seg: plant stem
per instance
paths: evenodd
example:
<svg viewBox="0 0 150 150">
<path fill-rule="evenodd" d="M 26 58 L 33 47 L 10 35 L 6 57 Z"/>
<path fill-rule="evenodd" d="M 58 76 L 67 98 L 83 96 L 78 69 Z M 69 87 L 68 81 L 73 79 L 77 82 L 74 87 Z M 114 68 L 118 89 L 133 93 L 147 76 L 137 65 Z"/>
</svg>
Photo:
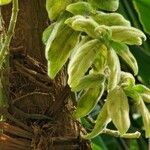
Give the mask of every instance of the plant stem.
<svg viewBox="0 0 150 150">
<path fill-rule="evenodd" d="M 13 0 L 12 3 L 13 3 L 12 12 L 12 13 L 9 25 L 8 30 L 6 34 L 6 39 L 5 37 L 4 45 L 3 45 L 1 50 L 0 53 L 0 69 L 1 69 L 6 57 L 9 52 L 9 48 L 11 41 L 12 37 L 14 33 L 15 28 L 18 14 L 19 9 L 18 8 L 19 4 L 18 6 L 18 0 Z"/>
<path fill-rule="evenodd" d="M 1 49 L 4 42 L 5 36 L 6 32 L 5 34 L 4 22 L 1 11 L 1 7 L 0 9 L 0 49 Z"/>
<path fill-rule="evenodd" d="M 101 132 L 103 133 L 114 136 L 115 137 L 128 138 L 139 138 L 140 137 L 140 133 L 137 131 L 134 133 L 127 133 L 122 135 L 117 131 L 115 130 L 105 129 Z"/>
</svg>

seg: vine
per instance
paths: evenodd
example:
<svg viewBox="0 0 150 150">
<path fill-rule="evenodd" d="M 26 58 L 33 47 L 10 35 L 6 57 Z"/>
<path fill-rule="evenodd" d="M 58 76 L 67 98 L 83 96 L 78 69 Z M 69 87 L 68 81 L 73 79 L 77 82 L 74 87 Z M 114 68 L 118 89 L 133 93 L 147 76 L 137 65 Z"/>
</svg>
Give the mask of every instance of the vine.
<svg viewBox="0 0 150 150">
<path fill-rule="evenodd" d="M 6 97 L 6 95 L 2 82 L 2 73 L 4 65 L 4 63 L 6 68 L 8 64 L 7 56 L 9 55 L 9 49 L 12 38 L 14 34 L 14 31 L 16 24 L 18 13 L 18 0 L 12 0 L 12 11 L 11 17 L 9 25 L 8 30 L 6 33 L 2 33 L 4 32 L 2 31 L 0 43 L 0 75 L 0 107 L 0 115 L 1 119 L 0 121 L 4 121 L 6 119 L 4 118 L 9 118 L 11 120 L 15 122 L 20 126 L 21 126 L 26 129 L 28 129 L 24 124 L 20 122 L 16 119 L 7 111 L 8 107 L 8 101 Z M 11 2 L 11 0 L 4 0 L 0 1 L 0 6 L 8 4 Z M 0 20 L 2 24 L 2 20 L 3 21 L 1 13 L 0 14 Z M 3 28 L 2 29 L 3 31 Z"/>
<path fill-rule="evenodd" d="M 6 34 L 4 42 L 2 45 L 2 47 L 0 53 L 0 68 L 2 68 L 2 66 L 8 53 L 9 53 L 9 48 L 12 37 L 14 33 L 14 31 L 16 24 L 18 13 L 19 9 L 18 8 L 18 0 L 13 0 L 12 3 L 13 4 L 12 9 L 12 13 L 11 17 L 10 22 L 7 33 Z M 1 5 L 7 4 L 11 2 L 10 0 L 6 1 L 2 1 L 0 4 Z"/>
<path fill-rule="evenodd" d="M 49 18 L 53 23 L 47 28 L 45 30 L 43 34 L 43 42 L 46 46 L 45 50 L 45 54 L 48 64 L 48 74 L 51 79 L 54 79 L 57 74 L 65 64 L 69 61 L 68 68 L 68 84 L 73 92 L 77 93 L 77 99 L 78 103 L 77 108 L 73 115 L 77 119 L 79 119 L 90 114 L 100 100 L 104 100 L 104 104 L 100 111 L 98 116 L 95 122 L 95 126 L 91 132 L 81 136 L 86 139 L 90 139 L 102 133 L 105 133 L 126 138 L 138 138 L 141 134 L 137 131 L 134 133 L 128 133 L 130 126 L 130 120 L 129 115 L 130 103 L 133 103 L 139 113 L 142 114 L 146 137 L 150 137 L 150 114 L 144 102 L 150 103 L 150 89 L 141 84 L 136 84 L 135 77 L 138 73 L 138 66 L 136 60 L 130 51 L 128 45 L 141 45 L 146 38 L 143 32 L 131 26 L 130 22 L 121 15 L 115 12 L 118 8 L 119 4 L 119 0 L 89 0 L 85 1 L 71 0 L 46 0 L 46 7 Z M 119 57 L 123 59 L 132 70 L 134 76 L 130 72 L 121 71 L 122 68 Z M 108 129 L 108 125 L 111 120 L 117 129 L 117 131 Z"/>
</svg>

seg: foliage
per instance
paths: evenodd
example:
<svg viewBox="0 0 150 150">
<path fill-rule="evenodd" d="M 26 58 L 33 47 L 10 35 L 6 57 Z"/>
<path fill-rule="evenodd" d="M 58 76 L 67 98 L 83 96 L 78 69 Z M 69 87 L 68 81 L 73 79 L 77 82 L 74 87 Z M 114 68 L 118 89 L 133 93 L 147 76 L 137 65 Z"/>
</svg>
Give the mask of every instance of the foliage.
<svg viewBox="0 0 150 150">
<path fill-rule="evenodd" d="M 120 6 L 118 10 L 118 12 L 119 12 L 125 16 L 123 17 L 125 17 L 130 20 L 133 26 L 138 28 L 142 30 L 144 30 L 144 26 L 149 26 L 149 23 L 147 18 L 147 22 L 144 22 L 139 18 L 141 14 L 145 16 L 149 17 L 149 13 L 144 12 L 148 9 L 144 9 L 146 8 L 144 7 L 148 8 L 150 4 L 150 2 L 149 1 L 133 0 L 132 1 L 128 0 L 127 1 L 121 0 L 120 2 Z M 140 81 L 148 86 L 150 85 L 150 75 L 149 77 L 150 71 L 150 66 L 149 68 L 150 60 L 150 41 L 149 34 L 147 34 L 147 39 L 143 44 L 141 47 L 136 46 L 130 47 L 130 48 L 136 59 L 138 63 L 139 69 L 138 78 Z M 135 6 L 139 4 L 140 1 L 140 9 L 141 7 L 140 11 L 137 6 Z M 145 30 L 146 34 L 147 33 L 149 32 Z M 146 2 L 147 5 L 145 5 L 145 2 Z M 136 4 L 137 2 L 138 4 Z"/>
<path fill-rule="evenodd" d="M 134 76 L 130 73 L 127 73 L 122 64 L 122 59 L 120 62 L 120 57 L 128 64 L 135 76 L 138 74 L 138 68 L 137 61 L 127 45 L 141 45 L 146 38 L 143 32 L 131 26 L 129 21 L 126 20 L 123 16 L 118 13 L 114 13 L 119 7 L 119 0 L 110 0 L 106 1 L 102 0 L 98 1 L 97 0 L 81 1 L 72 1 L 65 0 L 63 5 L 59 5 L 61 1 L 55 0 L 56 1 L 48 0 L 46 2 L 46 6 L 50 20 L 53 20 L 55 23 L 49 26 L 44 32 L 43 37 L 46 47 L 46 56 L 48 63 L 48 73 L 52 80 L 69 59 L 68 70 L 68 83 L 71 88 L 78 96 L 78 104 L 77 109 L 74 114 L 74 117 L 81 118 L 89 114 L 101 100 L 104 104 L 98 115 L 91 133 L 82 136 L 83 138 L 90 139 L 96 137 L 98 134 L 105 133 L 126 138 L 139 138 L 139 132 L 131 133 L 126 133 L 129 129 L 130 125 L 129 110 L 129 106 L 135 106 L 142 116 L 145 129 L 146 137 L 150 137 L 150 114 L 146 106 L 145 106 L 143 94 L 146 96 L 146 102 L 149 102 L 149 89 L 142 84 L 140 88 L 144 88 L 143 92 L 136 90 L 138 86 L 135 82 Z M 118 131 L 108 129 L 110 120 L 114 123 L 115 127 Z M 103 76 L 105 80 L 100 80 L 95 76 Z M 103 12 L 105 11 L 110 11 L 110 13 Z"/>
<path fill-rule="evenodd" d="M 0 6 L 9 4 L 12 0 L 0 0 Z"/>
<path fill-rule="evenodd" d="M 139 138 L 140 134 L 137 130 L 139 124 L 143 124 L 146 138 L 150 138 L 150 113 L 145 103 L 150 103 L 150 89 L 144 85 L 136 83 L 135 75 L 136 77 L 138 74 L 138 63 L 142 61 L 142 69 L 139 73 L 142 82 L 148 85 L 150 83 L 149 76 L 146 72 L 149 66 L 144 65 L 145 61 L 141 60 L 141 58 L 150 58 L 146 54 L 150 54 L 149 50 L 150 46 L 149 44 L 145 42 L 142 48 L 136 47 L 142 44 L 142 42 L 146 40 L 146 36 L 141 30 L 137 29 L 141 27 L 139 22 L 140 20 L 145 32 L 149 35 L 150 31 L 147 19 L 147 11 L 150 4 L 148 1 L 133 0 L 132 5 L 136 10 L 140 19 L 135 22 L 135 16 L 127 2 L 121 0 L 121 9 L 118 10 L 125 16 L 115 12 L 119 6 L 119 0 L 89 0 L 85 1 L 73 0 L 46 0 L 46 7 L 49 18 L 53 23 L 46 28 L 43 34 L 43 42 L 45 45 L 45 54 L 48 64 L 48 74 L 50 78 L 54 79 L 63 66 L 69 62 L 67 71 L 68 73 L 68 84 L 73 92 L 77 95 L 77 99 L 78 103 L 77 108 L 73 115 L 75 118 L 79 118 L 82 123 L 90 133 L 85 134 L 81 133 L 82 138 L 91 139 L 93 149 L 108 149 L 104 142 L 105 139 L 114 140 L 120 147 L 124 141 L 121 139 L 110 138 L 103 134 L 112 135 L 116 137 L 127 138 Z M 4 39 L 0 44 L 1 48 L 0 57 L 0 68 L 2 68 L 9 50 L 10 43 L 15 26 L 18 10 L 18 0 L 13 0 L 13 10 L 9 28 Z M 132 140 L 129 146 L 131 150 L 138 149 L 146 149 L 146 145 L 145 147 L 139 144 L 146 141 L 140 139 L 138 140 Z M 9 4 L 12 0 L 1 0 L 0 5 L 4 5 Z M 135 49 L 144 49 L 145 55 L 143 52 L 141 57 L 139 57 L 139 52 L 135 52 Z M 3 98 L 0 104 L 2 108 L 6 106 L 6 102 Z M 143 121 L 142 121 L 133 117 L 139 113 Z M 128 14 L 123 10 L 126 6 L 129 12 Z M 1 97 L 5 96 L 4 95 L 1 89 Z M 130 49 L 134 49 L 134 56 L 132 52 Z M 128 114 L 130 109 L 132 115 Z M 4 88 L 0 84 L 0 88 Z M 1 119 L 3 119 L 3 115 L 1 115 Z M 123 149 L 127 149 L 125 145 Z M 130 19 L 131 24 L 127 19 Z M 97 136 L 102 133 L 102 136 Z"/>
<path fill-rule="evenodd" d="M 149 0 L 133 0 L 133 3 L 135 8 L 138 13 L 139 19 L 143 26 L 145 32 L 149 34 L 150 34 L 149 19 L 149 14 L 150 4 Z"/>
</svg>

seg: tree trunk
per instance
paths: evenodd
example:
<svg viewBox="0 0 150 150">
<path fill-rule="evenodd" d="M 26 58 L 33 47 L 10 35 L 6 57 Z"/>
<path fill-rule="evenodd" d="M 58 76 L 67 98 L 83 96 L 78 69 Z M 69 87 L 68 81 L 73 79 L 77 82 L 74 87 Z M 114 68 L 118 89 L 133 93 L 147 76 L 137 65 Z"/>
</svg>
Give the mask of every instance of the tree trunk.
<svg viewBox="0 0 150 150">
<path fill-rule="evenodd" d="M 0 149 L 5 150 L 28 150 L 32 149 L 37 150 L 86 150 L 91 149 L 88 141 L 84 141 L 79 138 L 80 132 L 84 131 L 81 126 L 79 122 L 73 119 L 72 114 L 74 109 L 74 105 L 71 99 L 71 92 L 69 88 L 66 83 L 66 70 L 65 66 L 58 75 L 55 80 L 51 81 L 47 75 L 46 62 L 44 55 L 44 46 L 42 43 L 42 33 L 44 29 L 48 26 L 49 22 L 45 8 L 45 0 L 19 0 L 19 14 L 15 31 L 11 45 L 10 50 L 10 69 L 6 68 L 4 72 L 5 76 L 9 78 L 9 82 L 5 84 L 8 94 L 9 106 L 6 119 L 7 118 L 6 122 L 1 124 L 1 127 L 3 127 L 3 133 L 0 138 Z M 7 6 L 4 6 L 2 11 L 6 27 L 8 26 L 11 12 L 11 5 Z"/>
</svg>

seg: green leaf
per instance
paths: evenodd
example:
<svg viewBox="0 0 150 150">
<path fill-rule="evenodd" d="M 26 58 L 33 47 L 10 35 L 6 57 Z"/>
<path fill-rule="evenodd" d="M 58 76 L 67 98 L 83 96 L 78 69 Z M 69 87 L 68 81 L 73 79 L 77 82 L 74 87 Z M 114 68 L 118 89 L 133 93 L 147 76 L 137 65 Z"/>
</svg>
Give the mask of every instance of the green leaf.
<svg viewBox="0 0 150 150">
<path fill-rule="evenodd" d="M 107 48 L 104 49 L 99 52 L 92 65 L 92 69 L 91 72 L 96 73 L 105 74 L 105 70 L 107 66 L 106 67 L 107 63 Z"/>
<path fill-rule="evenodd" d="M 145 139 L 143 138 L 145 137 L 141 137 L 138 141 L 139 149 L 142 150 L 148 150 L 148 145 Z"/>
<path fill-rule="evenodd" d="M 135 47 L 135 46 L 130 49 L 132 49 L 132 53 L 133 53 L 138 63 L 139 69 L 138 79 L 139 79 L 141 83 L 148 85 L 146 86 L 150 85 L 150 56 L 146 55 L 141 49 L 140 47 Z"/>
<path fill-rule="evenodd" d="M 130 51 L 128 46 L 125 44 L 121 43 L 111 42 L 111 45 L 118 55 L 131 67 L 134 73 L 134 75 L 137 75 L 138 73 L 138 67 L 137 62 L 134 56 Z"/>
<path fill-rule="evenodd" d="M 148 94 L 150 93 L 150 89 L 147 87 L 141 84 L 138 84 L 134 86 L 134 90 L 135 90 L 140 94 L 145 94 L 143 93 Z"/>
<path fill-rule="evenodd" d="M 55 25 L 54 23 L 50 25 L 44 30 L 42 38 L 43 43 L 46 45 L 47 42 L 51 33 L 52 32 Z"/>
<path fill-rule="evenodd" d="M 92 132 L 89 133 L 85 135 L 82 135 L 83 138 L 87 139 L 91 139 L 95 137 L 100 134 L 110 121 L 110 118 L 108 114 L 107 107 L 107 101 L 106 101 L 99 113 L 96 120 L 96 123 L 92 131 Z"/>
<path fill-rule="evenodd" d="M 125 72 L 122 71 L 121 74 L 121 80 L 120 80 L 122 88 L 123 87 L 128 87 L 126 88 L 133 87 L 135 84 L 135 79 L 133 75 L 131 73 Z"/>
<path fill-rule="evenodd" d="M 145 42 L 146 38 L 146 37 L 144 33 L 140 30 L 133 27 L 119 26 L 111 26 L 110 28 L 112 31 L 112 40 L 116 42 L 119 42 L 124 43 L 130 45 L 140 45 L 142 44 L 142 40 L 144 40 Z"/>
<path fill-rule="evenodd" d="M 86 2 L 76 2 L 78 3 L 74 3 L 67 6 L 66 10 L 70 12 L 75 15 L 88 15 L 92 13 L 93 13 L 97 12 L 92 8 L 90 4 Z"/>
<path fill-rule="evenodd" d="M 71 1 L 69 0 L 46 0 L 46 9 L 48 13 L 49 19 L 52 20 L 56 20 L 58 18 L 61 13 L 62 12 L 67 8 L 65 7 L 71 3 Z"/>
<path fill-rule="evenodd" d="M 95 28 L 95 33 L 97 38 L 100 39 L 98 38 L 105 40 L 103 41 L 110 40 L 112 37 L 112 32 L 110 28 L 108 26 L 104 25 L 99 25 L 99 26 Z"/>
<path fill-rule="evenodd" d="M 87 129 L 91 129 L 92 128 L 92 124 L 88 122 L 88 120 L 84 117 L 80 119 L 81 122 L 83 126 Z"/>
<path fill-rule="evenodd" d="M 140 150 L 138 144 L 137 140 L 131 140 L 130 142 L 130 146 L 129 150 Z"/>
<path fill-rule="evenodd" d="M 107 107 L 108 113 L 112 120 L 112 121 L 121 134 L 125 134 L 129 128 L 130 127 L 129 110 L 129 106 L 127 97 L 124 92 L 122 88 L 118 87 L 116 87 L 116 88 L 108 93 L 107 100 L 108 103 Z"/>
<path fill-rule="evenodd" d="M 108 150 L 108 149 L 105 144 L 105 143 L 101 137 L 99 136 L 96 137 L 91 140 L 91 144 L 92 150 Z"/>
<path fill-rule="evenodd" d="M 97 11 L 96 14 L 92 14 L 91 16 L 98 24 L 99 22 L 99 25 L 113 26 L 114 25 L 127 26 L 131 26 L 129 21 L 124 18 L 121 14 L 117 13 L 106 13 L 99 11 Z"/>
<path fill-rule="evenodd" d="M 60 31 L 61 33 L 62 29 L 64 29 L 66 25 L 65 26 L 64 22 L 66 19 L 67 17 L 68 19 L 68 14 L 65 14 L 61 16 L 62 17 L 58 19 L 53 28 L 51 32 L 49 32 L 50 34 L 48 39 L 46 43 L 45 52 L 46 59 L 48 59 L 48 61 L 51 57 L 52 56 L 48 53 L 51 53 L 52 50 L 51 47 L 53 43 L 57 38 L 58 40 L 57 36 L 58 37 L 59 34 L 60 36 Z M 60 41 L 63 42 L 65 42 L 63 40 L 65 39 L 63 38 L 64 39 Z M 56 43 L 58 44 L 57 41 Z M 45 39 L 46 41 L 46 38 Z"/>
<path fill-rule="evenodd" d="M 150 103 L 150 89 L 145 86 L 141 84 L 137 84 L 139 85 L 136 85 L 132 88 L 137 92 L 138 92 L 144 101 Z"/>
<path fill-rule="evenodd" d="M 139 111 L 141 113 L 143 120 L 144 127 L 145 133 L 146 138 L 150 138 L 150 113 L 142 99 L 141 100 L 139 105 L 137 105 L 138 112 Z"/>
<path fill-rule="evenodd" d="M 104 134 L 102 137 L 103 141 L 104 141 L 106 146 L 107 146 L 108 150 L 110 150 L 111 147 L 111 150 L 128 150 L 126 149 L 127 145 L 126 144 L 123 140 L 123 139 L 118 138 Z M 123 143 L 125 144 L 122 144 Z"/>
<path fill-rule="evenodd" d="M 124 90 L 127 96 L 130 97 L 135 104 L 139 104 L 140 102 L 141 96 L 137 93 L 139 92 L 137 92 L 131 87 L 127 88 L 124 88 Z"/>
<path fill-rule="evenodd" d="M 66 20 L 65 23 L 67 24 L 72 28 L 77 31 L 85 32 L 86 33 L 91 37 L 95 38 L 96 35 L 94 31 L 95 31 L 95 27 L 99 26 L 98 25 L 98 23 L 92 19 L 92 18 L 88 16 L 89 17 L 84 16 L 86 17 L 79 15 L 75 15 L 77 16 L 74 16 Z"/>
<path fill-rule="evenodd" d="M 9 4 L 12 0 L 0 0 L 0 6 Z"/>
<path fill-rule="evenodd" d="M 69 76 L 68 83 L 70 86 L 72 88 L 78 85 L 79 82 L 89 68 L 92 64 L 99 51 L 103 48 L 103 43 L 102 45 L 101 41 L 94 39 L 95 40 L 91 40 L 82 45 L 81 47 L 77 48 L 77 49 L 74 55 L 71 59 L 68 66 L 68 74 Z"/>
<path fill-rule="evenodd" d="M 111 47 L 108 52 L 108 55 L 107 59 L 108 65 L 110 72 L 108 78 L 108 90 L 111 90 L 115 88 L 119 82 L 120 80 L 121 75 L 121 71 L 119 59 L 115 51 L 114 51 Z"/>
<path fill-rule="evenodd" d="M 56 22 L 54 26 L 46 43 L 45 54 L 47 60 L 55 62 L 58 57 L 58 53 L 62 51 L 60 50 L 65 47 L 66 44 L 72 33 L 74 33 L 74 32 L 68 25 L 64 24 L 64 21 L 71 15 L 67 13 L 69 12 L 65 12 L 65 14 L 64 12 Z"/>
<path fill-rule="evenodd" d="M 65 38 L 67 38 L 65 42 L 61 45 L 57 44 L 58 45 L 54 47 L 52 44 L 53 53 L 52 53 L 54 56 L 54 53 L 56 57 L 51 58 L 48 62 L 48 74 L 53 80 L 56 75 L 67 61 L 74 47 L 75 47 L 79 40 L 79 36 L 80 34 L 81 33 L 77 32 L 70 30 L 72 31 L 68 34 L 72 34 L 69 36 Z M 52 50 L 50 53 L 50 56 L 51 54 Z M 69 28 L 68 31 L 69 33 Z"/>
<path fill-rule="evenodd" d="M 88 1 L 93 7 L 108 11 L 116 11 L 118 8 L 119 4 L 119 0 L 88 0 Z"/>
<path fill-rule="evenodd" d="M 100 85 L 92 88 L 90 88 L 86 91 L 85 92 L 79 99 L 79 100 L 76 111 L 75 111 L 74 115 L 76 118 L 80 118 L 85 116 L 89 114 L 95 107 L 98 102 L 101 98 L 104 91 L 104 83 L 103 81 Z"/>
<path fill-rule="evenodd" d="M 83 90 L 90 88 L 92 88 L 96 86 L 100 86 L 100 83 L 104 81 L 105 78 L 104 75 L 100 74 L 90 74 L 85 76 L 80 80 L 80 81 L 78 85 L 74 88 L 71 90 L 75 91 L 79 91 L 85 89 Z"/>
<path fill-rule="evenodd" d="M 150 34 L 150 21 L 149 17 L 150 7 L 150 1 L 148 0 L 132 0 L 136 11 L 137 11 L 139 18 L 139 19 L 141 22 L 143 26 L 145 32 L 149 34 Z"/>
</svg>

